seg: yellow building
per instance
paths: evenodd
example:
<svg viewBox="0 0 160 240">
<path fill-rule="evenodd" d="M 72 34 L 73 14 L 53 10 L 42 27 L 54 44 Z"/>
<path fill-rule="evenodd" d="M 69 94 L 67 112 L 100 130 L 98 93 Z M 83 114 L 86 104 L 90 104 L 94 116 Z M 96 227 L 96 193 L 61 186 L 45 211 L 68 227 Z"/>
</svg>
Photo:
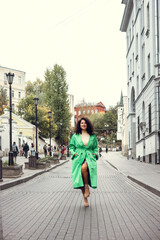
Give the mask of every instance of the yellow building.
<svg viewBox="0 0 160 240">
<path fill-rule="evenodd" d="M 6 73 L 10 73 L 8 72 L 14 73 L 14 77 L 12 87 L 12 109 L 15 110 L 18 103 L 20 99 L 25 97 L 25 85 L 26 87 L 25 80 L 25 72 L 22 71 L 9 68 L 0 66 L 0 87 L 2 87 L 4 88 L 6 92 L 8 97 L 9 97 L 9 86 L 8 81 L 6 75 Z"/>
<path fill-rule="evenodd" d="M 22 146 L 23 141 L 28 143 L 30 147 L 31 143 L 32 143 L 36 146 L 36 126 L 30 123 L 13 113 L 12 114 L 12 142 L 14 142 L 14 140 L 19 148 L 21 144 Z M 4 114 L 0 116 L 0 150 L 7 152 L 9 149 L 9 112 L 6 108 Z M 37 135 L 37 141 L 39 138 L 39 129 Z M 38 147 L 39 149 L 39 144 Z"/>
</svg>

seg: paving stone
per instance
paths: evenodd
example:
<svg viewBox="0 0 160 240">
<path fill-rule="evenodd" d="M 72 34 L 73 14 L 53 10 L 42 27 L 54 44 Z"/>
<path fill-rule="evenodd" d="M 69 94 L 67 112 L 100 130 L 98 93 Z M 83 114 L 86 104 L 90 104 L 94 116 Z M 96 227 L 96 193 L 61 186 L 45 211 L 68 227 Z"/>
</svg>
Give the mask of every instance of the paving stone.
<svg viewBox="0 0 160 240">
<path fill-rule="evenodd" d="M 0 222 L 4 240 L 59 240 L 76 240 L 80 239 L 89 240 L 128 240 L 132 239 L 139 240 L 145 240 L 149 239 L 156 240 L 160 239 L 160 198 L 152 193 L 134 183 L 122 174 L 114 169 L 102 159 L 98 161 L 98 189 L 90 189 L 91 193 L 89 199 L 89 208 L 83 207 L 83 198 L 80 190 L 76 190 L 72 189 L 71 169 L 71 161 L 49 172 L 39 176 L 23 184 L 1 191 L 1 215 Z"/>
</svg>

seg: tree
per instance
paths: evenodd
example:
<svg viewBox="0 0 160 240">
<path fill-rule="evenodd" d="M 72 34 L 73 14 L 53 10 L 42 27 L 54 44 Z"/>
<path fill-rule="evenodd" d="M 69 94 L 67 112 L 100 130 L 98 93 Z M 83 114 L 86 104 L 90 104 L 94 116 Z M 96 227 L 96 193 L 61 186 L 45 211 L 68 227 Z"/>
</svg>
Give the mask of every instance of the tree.
<svg viewBox="0 0 160 240">
<path fill-rule="evenodd" d="M 45 86 L 46 102 L 51 110 L 54 112 L 54 120 L 58 128 L 57 130 L 56 139 L 59 143 L 63 144 L 66 138 L 67 132 L 67 127 L 69 127 L 70 120 L 71 116 L 69 108 L 68 93 L 68 86 L 66 80 L 66 73 L 62 67 L 56 64 L 53 69 L 49 70 L 49 69 L 46 70 L 45 75 Z"/>
<path fill-rule="evenodd" d="M 4 88 L 2 87 L 0 87 L 0 115 L 1 115 L 4 113 L 4 109 L 7 108 L 8 108 L 8 103 L 7 94 Z"/>
<path fill-rule="evenodd" d="M 24 119 L 34 125 L 35 125 L 35 121 L 36 117 L 35 112 L 34 96 L 35 95 L 31 94 L 28 97 L 26 94 L 26 97 L 20 100 L 20 101 L 17 107 L 18 109 L 18 110 L 17 114 L 21 116 Z M 49 123 L 48 112 L 51 110 L 46 106 L 42 106 L 38 105 L 37 108 L 38 109 L 37 114 L 38 114 L 37 119 L 38 117 L 37 125 L 40 131 L 40 136 L 47 138 L 49 137 Z M 54 121 L 51 121 L 51 129 L 52 129 L 51 133 L 52 138 L 54 136 L 57 128 L 56 123 L 55 125 Z"/>
<path fill-rule="evenodd" d="M 110 108 L 105 114 L 101 113 L 97 113 L 97 114 L 90 115 L 90 119 L 94 126 L 95 132 L 96 136 L 97 134 L 97 138 L 100 142 L 101 139 L 103 139 L 102 142 L 107 144 L 111 144 L 114 140 L 116 140 L 117 122 L 117 105 L 114 107 L 110 107 Z"/>
</svg>

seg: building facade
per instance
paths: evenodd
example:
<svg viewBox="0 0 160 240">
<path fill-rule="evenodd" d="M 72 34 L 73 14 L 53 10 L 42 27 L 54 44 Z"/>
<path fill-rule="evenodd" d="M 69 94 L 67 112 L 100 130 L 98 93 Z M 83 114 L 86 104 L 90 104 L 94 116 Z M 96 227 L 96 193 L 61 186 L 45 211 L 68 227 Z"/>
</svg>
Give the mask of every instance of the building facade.
<svg viewBox="0 0 160 240">
<path fill-rule="evenodd" d="M 25 97 L 25 72 L 0 66 L 0 87 L 3 87 L 5 90 L 8 97 L 9 97 L 9 86 L 8 81 L 6 75 L 6 73 L 10 73 L 8 72 L 14 73 L 14 77 L 12 87 L 12 109 L 15 110 L 18 103 L 21 98 Z"/>
<path fill-rule="evenodd" d="M 122 142 L 122 154 L 127 157 L 128 157 L 128 118 L 128 97 L 121 94 L 120 103 L 117 110 L 117 114 L 118 118 L 117 123 L 117 140 L 121 140 Z"/>
<path fill-rule="evenodd" d="M 160 5 L 159 0 L 122 0 L 123 5 L 125 3 L 125 7 L 120 29 L 121 31 L 126 33 L 127 50 L 126 53 L 128 76 L 127 75 L 128 95 L 128 121 L 129 157 L 133 158 L 153 164 L 160 163 L 160 88 L 160 35 Z"/>
<path fill-rule="evenodd" d="M 86 116 L 86 117 L 92 114 L 100 113 L 104 113 L 106 112 L 106 108 L 102 102 L 98 102 L 97 104 L 89 104 L 84 102 L 80 104 L 77 104 L 74 108 L 74 115 L 75 125 L 76 123 L 81 117 Z"/>
<path fill-rule="evenodd" d="M 123 114 L 124 108 L 123 99 L 123 95 L 121 92 L 121 96 L 119 105 L 117 111 L 117 119 L 118 117 L 117 122 L 117 140 L 122 140 L 122 136 L 123 124 Z"/>
<path fill-rule="evenodd" d="M 36 129 L 35 125 L 32 124 L 23 119 L 19 116 L 13 113 L 12 114 L 12 140 L 14 143 L 14 140 L 19 148 L 22 145 L 23 141 L 28 143 L 29 145 L 30 146 L 33 142 L 35 146 L 36 144 Z M 9 119 L 9 112 L 6 108 L 5 111 L 0 117 L 0 151 L 2 151 L 6 154 L 8 154 L 9 150 L 9 145 L 10 141 L 9 139 L 10 133 L 9 135 L 10 130 Z M 39 138 L 39 129 L 38 131 L 38 140 Z M 38 143 L 38 150 L 39 148 L 39 141 Z"/>
</svg>

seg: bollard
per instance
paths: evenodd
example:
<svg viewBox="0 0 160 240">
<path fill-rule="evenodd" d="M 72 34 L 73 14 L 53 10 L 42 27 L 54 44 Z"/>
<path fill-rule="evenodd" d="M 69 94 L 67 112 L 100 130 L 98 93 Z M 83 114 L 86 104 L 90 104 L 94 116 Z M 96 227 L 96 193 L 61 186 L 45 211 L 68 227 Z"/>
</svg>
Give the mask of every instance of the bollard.
<svg viewBox="0 0 160 240">
<path fill-rule="evenodd" d="M 2 176 L 2 157 L 0 155 L 0 182 L 2 182 L 3 181 Z"/>
</svg>

